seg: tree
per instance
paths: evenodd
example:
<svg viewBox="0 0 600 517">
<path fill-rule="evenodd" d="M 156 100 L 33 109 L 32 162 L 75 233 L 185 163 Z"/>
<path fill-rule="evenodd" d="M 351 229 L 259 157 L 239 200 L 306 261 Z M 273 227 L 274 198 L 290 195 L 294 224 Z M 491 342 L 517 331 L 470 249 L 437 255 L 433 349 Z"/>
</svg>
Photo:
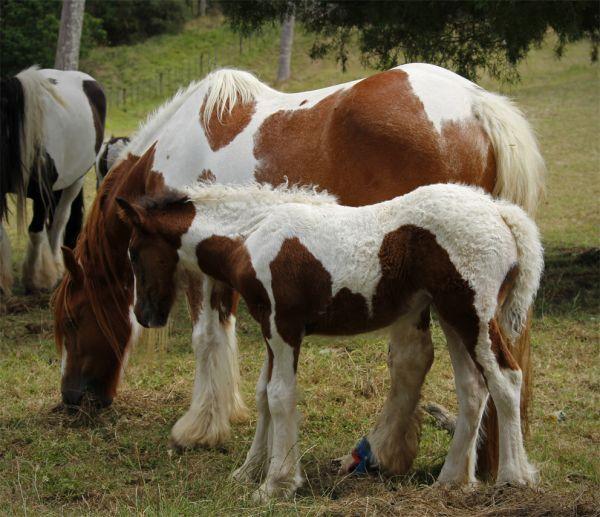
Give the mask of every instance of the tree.
<svg viewBox="0 0 600 517">
<path fill-rule="evenodd" d="M 281 26 L 280 50 L 279 54 L 278 67 L 276 82 L 279 83 L 285 81 L 291 76 L 291 58 L 293 42 L 295 18 L 293 10 L 285 16 Z"/>
<path fill-rule="evenodd" d="M 57 38 L 58 38 L 62 2 L 58 0 L 32 1 L 12 0 L 0 0 L 0 69 L 3 76 L 16 74 L 21 70 L 34 64 L 44 67 L 53 67 L 55 58 Z M 83 56 L 95 45 L 104 41 L 105 33 L 101 25 L 102 21 L 86 12 L 84 20 L 81 42 L 81 55 Z"/>
<path fill-rule="evenodd" d="M 485 71 L 495 78 L 509 80 L 518 78 L 516 66 L 534 46 L 541 44 L 548 31 L 553 30 L 557 34 L 556 55 L 560 57 L 568 43 L 585 38 L 591 40 L 591 60 L 597 61 L 600 38 L 600 11 L 596 1 L 530 1 L 500 0 L 446 1 L 406 1 L 400 2 L 360 1 L 294 0 L 296 18 L 315 37 L 310 56 L 317 58 L 333 52 L 344 69 L 348 58 L 349 44 L 356 38 L 364 63 L 384 70 L 405 61 L 424 61 L 447 67 L 471 79 L 476 79 L 478 74 Z M 265 25 L 282 22 L 289 7 L 289 0 L 248 0 L 244 2 L 222 2 L 222 9 L 234 30 L 246 35 L 261 30 Z"/>
<path fill-rule="evenodd" d="M 55 68 L 63 70 L 77 70 L 78 66 L 80 50 L 80 43 L 83 26 L 85 4 L 85 0 L 63 0 L 60 27 L 55 62 Z"/>
</svg>

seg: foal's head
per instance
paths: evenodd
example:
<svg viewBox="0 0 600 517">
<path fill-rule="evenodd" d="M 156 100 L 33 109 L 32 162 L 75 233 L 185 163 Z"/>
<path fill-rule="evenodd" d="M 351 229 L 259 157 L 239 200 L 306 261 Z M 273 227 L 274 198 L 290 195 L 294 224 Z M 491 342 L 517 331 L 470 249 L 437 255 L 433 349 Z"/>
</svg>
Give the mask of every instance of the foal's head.
<svg viewBox="0 0 600 517">
<path fill-rule="evenodd" d="M 129 248 L 129 254 L 135 277 L 136 297 L 134 312 L 139 323 L 148 328 L 165 326 L 175 298 L 177 287 L 176 275 L 179 258 L 178 251 L 181 245 L 181 236 L 186 232 L 194 218 L 195 212 L 193 204 L 184 196 L 171 194 L 159 198 L 144 198 L 135 204 L 122 199 L 116 199 L 121 209 L 120 216 L 133 228 Z"/>
</svg>

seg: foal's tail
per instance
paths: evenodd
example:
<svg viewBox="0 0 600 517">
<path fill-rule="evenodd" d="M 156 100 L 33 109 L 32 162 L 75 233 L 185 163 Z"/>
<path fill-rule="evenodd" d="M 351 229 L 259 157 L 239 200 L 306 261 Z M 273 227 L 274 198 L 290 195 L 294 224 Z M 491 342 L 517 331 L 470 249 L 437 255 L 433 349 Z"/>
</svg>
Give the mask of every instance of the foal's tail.
<svg viewBox="0 0 600 517">
<path fill-rule="evenodd" d="M 478 88 L 475 92 L 474 111 L 491 141 L 495 152 L 497 176 L 496 182 L 493 192 L 494 196 L 510 201 L 520 206 L 531 215 L 535 213 L 537 206 L 544 191 L 544 181 L 546 168 L 533 130 L 518 107 L 508 98 Z"/>
<path fill-rule="evenodd" d="M 511 231 L 516 243 L 518 259 L 518 273 L 514 284 L 507 296 L 500 310 L 499 323 L 503 331 L 513 343 L 521 337 L 527 322 L 529 310 L 539 287 L 541 275 L 544 267 L 543 250 L 537 226 L 519 207 L 499 200 L 495 203 L 504 221 Z"/>
<path fill-rule="evenodd" d="M 521 413 L 521 426 L 525 434 L 528 427 L 528 408 L 531 395 L 531 360 L 530 331 L 533 300 L 538 289 L 543 268 L 543 251 L 537 227 L 521 208 L 498 199 L 496 205 L 505 223 L 509 228 L 516 242 L 518 261 L 517 276 L 501 307 L 497 316 L 502 334 L 510 340 L 510 349 L 522 372 Z M 492 477 L 497 473 L 499 439 L 497 413 L 490 397 L 482 424 L 482 433 L 477 452 L 477 470 L 482 477 Z"/>
</svg>

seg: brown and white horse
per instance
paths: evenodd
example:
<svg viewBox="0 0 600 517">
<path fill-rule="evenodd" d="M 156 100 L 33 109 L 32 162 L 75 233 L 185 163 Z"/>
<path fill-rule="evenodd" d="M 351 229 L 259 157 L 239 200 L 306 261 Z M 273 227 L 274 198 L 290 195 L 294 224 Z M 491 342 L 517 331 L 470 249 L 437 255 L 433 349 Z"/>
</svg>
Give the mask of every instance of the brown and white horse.
<svg viewBox="0 0 600 517">
<path fill-rule="evenodd" d="M 387 200 L 430 183 L 459 182 L 478 186 L 531 212 L 535 209 L 543 184 L 544 165 L 533 133 L 519 110 L 507 99 L 488 92 L 448 70 L 425 64 L 410 64 L 360 80 L 314 91 L 288 94 L 275 91 L 244 71 L 220 70 L 191 85 L 158 110 L 138 132 L 102 184 L 75 252 L 77 262 L 56 292 L 55 323 L 57 341 L 63 352 L 62 385 L 63 401 L 77 405 L 85 394 L 104 404 L 112 402 L 127 354 L 140 332 L 132 309 L 134 300 L 133 276 L 127 252 L 131 231 L 118 217 L 117 196 L 129 200 L 170 189 L 179 190 L 202 179 L 225 183 L 243 182 L 313 184 L 334 194 L 343 205 L 359 206 Z M 211 292 L 207 304 L 197 297 L 198 288 L 191 285 L 187 292 L 193 320 L 192 345 L 198 361 L 191 407 L 174 426 L 171 437 L 176 446 L 216 445 L 229 438 L 230 422 L 244 418 L 247 411 L 240 395 L 235 324 L 238 295 L 231 289 L 205 285 Z M 419 417 L 414 405 L 400 416 L 397 441 L 405 444 L 405 463 L 408 467 L 417 451 Z M 405 380 L 400 389 L 417 401 L 426 367 L 421 374 Z M 529 343 L 525 338 L 514 345 L 516 361 L 528 357 Z M 415 342 L 405 344 L 407 355 L 419 348 Z M 497 446 L 491 441 L 488 450 L 492 459 Z M 495 423 L 486 432 L 495 437 Z M 199 282 L 200 278 L 189 278 L 190 285 Z"/>
<path fill-rule="evenodd" d="M 526 484 L 536 482 L 536 472 L 525 455 L 520 422 L 521 371 L 510 351 L 510 342 L 520 337 L 538 287 L 543 267 L 543 251 L 536 226 L 519 207 L 490 197 L 478 188 L 448 184 L 427 185 L 392 200 L 359 208 L 339 206 L 331 196 L 306 189 L 286 189 L 254 184 L 247 186 L 202 185 L 187 189 L 187 195 L 147 197 L 134 204 L 118 198 L 125 220 L 133 229 L 129 250 L 136 281 L 135 315 L 140 323 L 151 328 L 165 325 L 175 298 L 178 268 L 207 276 L 207 286 L 224 284 L 240 293 L 261 329 L 269 351 L 257 387 L 258 418 L 255 438 L 244 464 L 235 474 L 242 481 L 267 474 L 257 496 L 292 495 L 302 482 L 296 411 L 296 375 L 301 344 L 306 334 L 349 335 L 390 327 L 390 395 L 374 429 L 355 450 L 359 457 L 349 468 L 377 468 L 393 473 L 406 470 L 404 444 L 396 439 L 405 426 L 402 415 L 413 411 L 419 399 L 402 389 L 406 378 L 422 379 L 434 359 L 429 324 L 430 307 L 434 308 L 445 332 L 454 370 L 460 410 L 451 448 L 439 477 L 441 483 L 455 485 L 475 483 L 477 433 L 489 391 L 497 409 L 500 432 L 498 483 Z M 210 293 L 198 293 L 208 305 Z"/>
</svg>

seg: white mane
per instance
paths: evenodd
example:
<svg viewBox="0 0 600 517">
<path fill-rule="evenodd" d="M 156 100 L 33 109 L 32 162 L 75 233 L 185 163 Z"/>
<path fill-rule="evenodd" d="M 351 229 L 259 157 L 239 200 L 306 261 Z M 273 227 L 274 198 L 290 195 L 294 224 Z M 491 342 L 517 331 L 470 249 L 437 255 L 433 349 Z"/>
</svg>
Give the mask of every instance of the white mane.
<svg viewBox="0 0 600 517">
<path fill-rule="evenodd" d="M 206 90 L 204 109 L 201 117 L 206 128 L 212 115 L 215 111 L 220 122 L 225 112 L 230 113 L 237 102 L 246 103 L 252 101 L 259 93 L 273 90 L 248 72 L 232 69 L 221 69 L 210 73 L 202 80 L 193 82 L 186 88 L 180 88 L 173 97 L 149 114 L 136 133 L 132 136 L 131 141 L 122 151 L 119 156 L 119 160 L 123 158 L 129 153 L 140 154 L 144 152 L 148 146 L 154 142 L 157 133 L 191 96 L 201 88 Z"/>
<path fill-rule="evenodd" d="M 273 186 L 269 184 L 260 184 L 256 182 L 241 184 L 221 184 L 201 182 L 186 188 L 184 192 L 194 204 L 213 203 L 235 203 L 262 204 L 271 205 L 289 203 L 297 203 L 311 205 L 320 205 L 337 204 L 337 198 L 326 191 L 318 191 L 315 186 L 305 186 L 282 184 L 278 186 Z"/>
<path fill-rule="evenodd" d="M 252 101 L 261 93 L 274 90 L 258 80 L 255 76 L 248 72 L 232 69 L 221 69 L 211 73 L 203 80 L 207 82 L 208 92 L 205 101 L 203 116 L 204 127 L 208 128 L 210 119 L 215 109 L 220 122 L 225 111 L 230 114 L 235 105 L 238 101 L 244 104 Z"/>
</svg>

